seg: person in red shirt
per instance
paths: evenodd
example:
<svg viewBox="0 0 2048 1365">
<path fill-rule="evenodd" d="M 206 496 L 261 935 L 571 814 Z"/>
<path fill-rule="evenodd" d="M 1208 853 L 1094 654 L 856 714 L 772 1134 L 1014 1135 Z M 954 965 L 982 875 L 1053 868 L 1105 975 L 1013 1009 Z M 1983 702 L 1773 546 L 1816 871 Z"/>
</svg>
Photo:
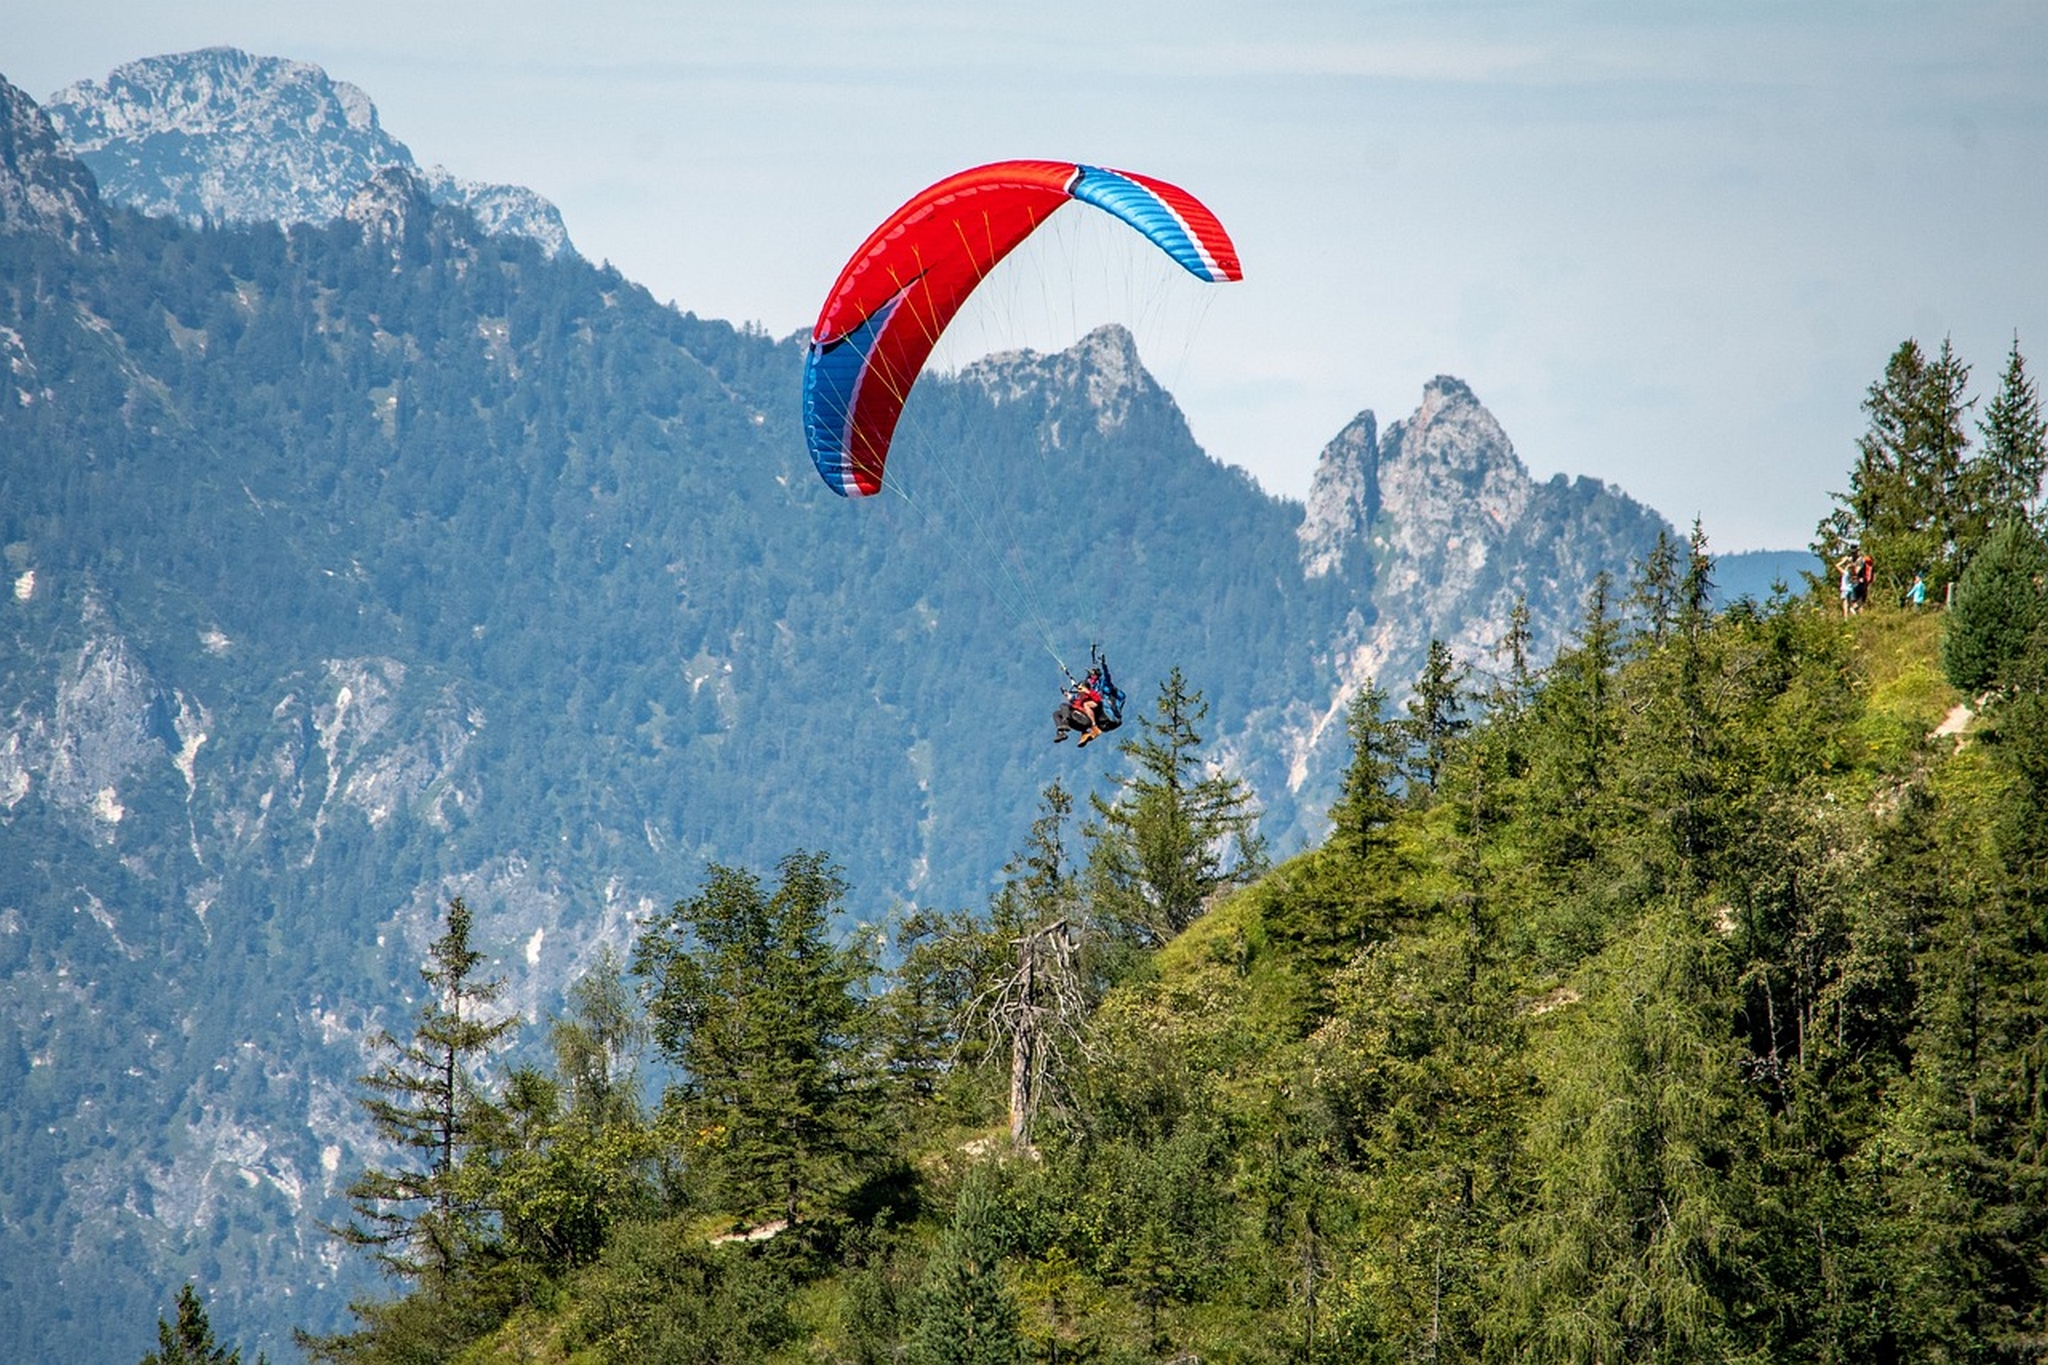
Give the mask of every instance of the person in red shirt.
<svg viewBox="0 0 2048 1365">
<path fill-rule="evenodd" d="M 1082 734 L 1077 747 L 1084 747 L 1102 733 L 1100 722 L 1100 710 L 1103 700 L 1100 688 L 1100 673 L 1098 669 L 1090 669 L 1073 694 L 1075 706 L 1087 720 L 1089 728 Z"/>
</svg>

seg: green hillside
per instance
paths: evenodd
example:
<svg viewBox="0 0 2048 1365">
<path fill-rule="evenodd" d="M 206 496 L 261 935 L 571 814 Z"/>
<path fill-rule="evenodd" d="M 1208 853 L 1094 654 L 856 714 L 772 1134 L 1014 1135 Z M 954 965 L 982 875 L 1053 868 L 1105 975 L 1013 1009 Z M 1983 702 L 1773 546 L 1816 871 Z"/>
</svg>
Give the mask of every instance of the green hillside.
<svg viewBox="0 0 2048 1365">
<path fill-rule="evenodd" d="M 822 857 L 755 874 L 725 869 L 642 941 L 633 963 L 657 1057 L 689 1066 L 642 1106 L 590 1107 L 590 1054 L 559 1046 L 559 1075 L 503 1079 L 477 1110 L 499 1126 L 459 1163 L 455 1253 L 414 1270 L 319 1355 L 361 1361 L 918 1360 L 2019 1360 L 2040 1340 L 2048 1225 L 2048 1114 L 2040 1102 L 2048 1017 L 2048 727 L 2039 726 L 2048 640 L 2039 634 L 1982 715 L 1963 711 L 1939 664 L 1943 617 L 1875 608 L 1853 618 L 1806 598 L 1707 612 L 1698 557 L 1667 612 L 1618 617 L 1595 596 L 1577 645 L 1543 674 L 1394 715 L 1353 708 L 1354 762 L 1330 842 L 1255 877 L 1225 867 L 1204 912 L 1169 938 L 1130 915 L 1105 845 L 1133 814 L 1142 841 L 1163 836 L 1156 775 L 1200 747 L 1174 747 L 1164 704 L 1126 750 L 1123 802 L 1080 817 L 1055 788 L 987 916 L 911 926 L 902 967 L 860 989 L 870 956 L 819 931 L 836 891 Z M 1019 1019 L 1045 1060 L 1028 1144 L 1014 1146 L 1005 1119 Z M 811 964 L 721 996 L 722 954 Z M 1019 943 L 1070 947 L 1033 957 L 1037 983 L 1018 994 Z M 750 1061 L 713 1047 L 738 1029 L 756 1039 Z M 1432 726 L 1445 737 L 1433 788 L 1423 761 Z M 557 1237 L 572 1207 L 591 1218 L 582 1241 Z M 1061 919 L 1086 932 L 1032 936 Z"/>
</svg>

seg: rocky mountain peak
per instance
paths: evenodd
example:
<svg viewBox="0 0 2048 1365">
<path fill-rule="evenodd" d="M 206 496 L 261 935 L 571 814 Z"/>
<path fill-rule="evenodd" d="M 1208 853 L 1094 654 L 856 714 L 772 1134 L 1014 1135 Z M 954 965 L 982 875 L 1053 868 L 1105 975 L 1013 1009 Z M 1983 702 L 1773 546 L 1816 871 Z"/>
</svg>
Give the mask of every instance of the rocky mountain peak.
<svg viewBox="0 0 2048 1365">
<path fill-rule="evenodd" d="M 1371 597 L 1373 617 L 1360 616 L 1338 641 L 1334 654 L 1346 691 L 1371 676 L 1397 690 L 1419 667 L 1422 643 L 1442 638 L 1465 665 L 1487 668 L 1518 598 L 1528 607 L 1534 655 L 1545 658 L 1570 636 L 1586 586 L 1601 568 L 1640 557 L 1664 523 L 1655 514 L 1593 480 L 1534 482 L 1500 424 L 1464 381 L 1441 374 L 1427 383 L 1416 411 L 1377 436 L 1370 411 L 1353 420 L 1322 452 L 1297 542 L 1306 577 L 1331 577 Z M 1333 706 L 1320 725 L 1335 724 L 1341 713 Z"/>
<path fill-rule="evenodd" d="M 78 156 L 94 168 L 107 195 L 154 215 L 175 215 L 187 221 L 326 222 L 337 215 L 347 194 L 384 166 L 412 162 L 406 147 L 383 131 L 366 93 L 310 64 L 218 47 L 130 62 L 114 69 L 103 82 L 81 80 L 52 95 L 48 106 L 59 133 Z"/>
<path fill-rule="evenodd" d="M 106 196 L 154 215 L 174 215 L 188 221 L 325 223 L 341 215 L 359 187 L 388 165 L 419 171 L 409 148 L 384 130 L 368 94 L 313 64 L 216 47 L 134 61 L 116 68 L 104 82 L 82 80 L 52 95 L 48 111 L 61 139 L 94 171 Z M 572 249 L 556 208 L 528 189 L 465 181 L 438 167 L 425 178 L 432 199 L 474 211 L 485 232 L 531 236 L 553 254 Z"/>
<path fill-rule="evenodd" d="M 259 126 L 272 131 L 291 129 L 313 137 L 326 130 L 357 138 L 377 162 L 406 158 L 404 148 L 379 128 L 375 108 L 366 94 L 355 85 L 332 80 L 314 64 L 253 55 L 230 47 L 212 47 L 187 53 L 146 58 L 116 66 L 103 84 L 84 79 L 58 92 L 49 102 L 64 138 L 81 152 L 95 152 L 123 140 L 172 132 L 194 137 L 233 135 Z"/>
<path fill-rule="evenodd" d="M 105 243 L 105 219 L 92 171 L 64 151 L 48 113 L 22 90 L 0 77 L 0 234 L 41 232 L 77 248 L 98 247 Z"/>
<path fill-rule="evenodd" d="M 1056 396 L 1079 400 L 1095 413 L 1097 431 L 1105 434 L 1123 425 L 1135 403 L 1166 397 L 1142 362 L 1133 335 L 1121 325 L 1105 324 L 1088 333 L 1062 352 L 1044 353 L 1026 349 L 994 353 L 964 368 L 960 377 L 983 386 L 998 405 L 1033 398 L 1043 402 Z"/>
<path fill-rule="evenodd" d="M 1422 403 L 1410 418 L 1391 427 L 1382 443 L 1376 472 L 1382 511 L 1400 524 L 1407 549 L 1418 550 L 1432 544 L 1463 554 L 1474 565 L 1484 560 L 1485 546 L 1521 517 L 1535 485 L 1497 419 L 1483 406 L 1465 383 L 1449 376 L 1438 376 L 1425 387 Z"/>
</svg>

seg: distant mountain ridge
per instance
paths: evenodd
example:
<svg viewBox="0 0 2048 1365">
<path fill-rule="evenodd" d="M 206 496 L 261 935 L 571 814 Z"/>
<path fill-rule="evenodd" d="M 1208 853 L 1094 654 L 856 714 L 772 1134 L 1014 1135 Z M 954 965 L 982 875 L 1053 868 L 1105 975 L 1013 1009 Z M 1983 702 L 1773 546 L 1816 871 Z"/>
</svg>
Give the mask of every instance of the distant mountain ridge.
<svg viewBox="0 0 2048 1365">
<path fill-rule="evenodd" d="M 630 281 L 436 203 L 408 167 L 374 169 L 325 220 L 279 231 L 201 231 L 105 203 L 31 99 L 0 88 L 0 555 L 0 1090 L 16 1100 L 1 1120 L 0 1274 L 25 1358 L 134 1358 L 177 1282 L 202 1278 L 218 1324 L 277 1349 L 289 1325 L 332 1326 L 364 1273 L 317 1230 L 375 1144 L 352 1100 L 370 1035 L 403 1023 L 439 905 L 461 893 L 517 1009 L 539 1020 L 595 951 L 695 884 L 707 859 L 759 867 L 795 848 L 824 848 L 846 868 L 855 914 L 884 926 L 901 904 L 979 908 L 1055 776 L 1083 795 L 1112 780 L 1116 753 L 1050 745 L 1054 666 L 990 590 L 1002 572 L 1034 586 L 1046 633 L 1068 650 L 1106 641 L 1139 710 L 1175 665 L 1211 704 L 1204 734 L 1256 791 L 1278 853 L 1317 839 L 1346 754 L 1341 708 L 1366 673 L 1404 688 L 1434 632 L 1480 656 L 1505 626 L 1503 603 L 1526 591 L 1540 640 L 1565 639 L 1594 572 L 1626 573 L 1665 522 L 1594 480 L 1534 482 L 1469 386 L 1442 377 L 1384 438 L 1366 412 L 1327 448 L 1307 509 L 1206 456 L 1122 329 L 1100 328 L 1061 352 L 1000 354 L 921 382 L 904 415 L 908 474 L 941 460 L 977 525 L 896 498 L 846 502 L 824 490 L 804 454 L 797 407 L 802 345 L 661 307 Z"/>
<path fill-rule="evenodd" d="M 105 197 L 155 215 L 172 214 L 189 223 L 324 223 L 339 215 L 351 197 L 378 172 L 393 165 L 419 174 L 433 201 L 468 209 L 488 233 L 532 237 L 552 255 L 574 250 L 557 208 L 528 188 L 463 181 L 441 166 L 422 171 L 405 144 L 384 131 L 369 95 L 310 63 L 254 55 L 226 46 L 123 63 L 101 81 L 81 80 L 53 94 L 44 106 L 65 145 L 96 174 Z"/>
</svg>

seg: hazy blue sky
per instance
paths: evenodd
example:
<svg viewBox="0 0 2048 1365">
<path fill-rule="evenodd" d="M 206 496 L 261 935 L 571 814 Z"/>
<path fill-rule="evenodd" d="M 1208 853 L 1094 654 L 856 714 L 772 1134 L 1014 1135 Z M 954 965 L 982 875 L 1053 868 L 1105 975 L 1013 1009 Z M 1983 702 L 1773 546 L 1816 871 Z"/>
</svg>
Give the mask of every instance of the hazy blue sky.
<svg viewBox="0 0 2048 1365">
<path fill-rule="evenodd" d="M 2037 375 L 2048 371 L 2048 5 L 2029 3 L 1478 4 L 1460 0 L 1021 4 L 460 0 L 259 0 L 0 0 L 0 73 L 38 98 L 134 58 L 218 44 L 313 62 L 363 88 L 421 164 L 530 186 L 559 204 L 577 247 L 690 310 L 787 333 L 809 326 L 825 288 L 868 228 L 920 186 L 960 167 L 1016 155 L 1070 158 L 1145 171 L 1185 185 L 1213 207 L 1235 236 L 1248 274 L 1242 286 L 1063 287 L 1073 318 L 1011 323 L 1022 334 L 1122 319 L 1211 452 L 1298 499 L 1321 447 L 1361 408 L 1404 418 L 1434 373 L 1460 376 L 1498 416 L 1533 471 L 1595 474 L 1684 523 L 1699 514 L 1718 550 L 1803 547 L 1849 464 L 1864 392 L 1901 339 L 1952 340 L 1989 401 L 2016 331 Z"/>
</svg>

